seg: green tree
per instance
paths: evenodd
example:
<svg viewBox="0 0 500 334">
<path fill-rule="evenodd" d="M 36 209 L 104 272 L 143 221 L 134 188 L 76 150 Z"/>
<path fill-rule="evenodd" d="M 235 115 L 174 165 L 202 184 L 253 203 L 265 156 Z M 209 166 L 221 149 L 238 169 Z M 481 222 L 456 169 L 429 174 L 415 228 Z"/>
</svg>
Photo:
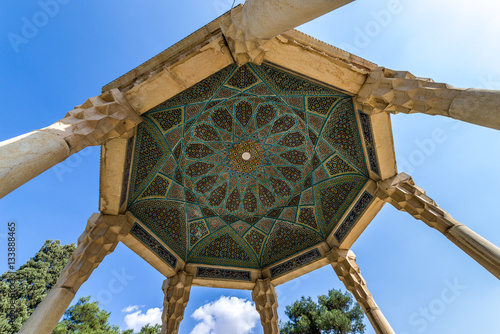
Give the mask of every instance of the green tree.
<svg viewBox="0 0 500 334">
<path fill-rule="evenodd" d="M 137 334 L 160 334 L 161 332 L 161 325 L 157 324 L 153 326 L 150 326 L 148 323 L 146 326 L 142 327 L 139 333 Z"/>
<path fill-rule="evenodd" d="M 364 314 L 359 304 L 353 302 L 352 295 L 348 292 L 343 293 L 339 290 L 332 289 L 328 291 L 328 295 L 322 295 L 318 297 L 318 303 L 314 302 L 310 297 L 307 298 L 303 297 L 291 305 L 286 307 L 285 313 L 290 320 L 286 323 L 280 322 L 280 330 L 282 334 L 349 334 L 364 333 L 365 327 L 362 321 Z"/>
<path fill-rule="evenodd" d="M 17 333 L 20 328 L 56 282 L 61 272 L 68 262 L 71 255 L 75 248 L 74 244 L 61 246 L 59 241 L 47 240 L 36 255 L 15 271 L 9 271 L 0 276 L 0 333 Z"/>
<path fill-rule="evenodd" d="M 92 334 L 96 333 L 101 334 L 134 334 L 133 330 L 120 331 L 118 326 L 109 324 L 109 318 L 111 313 L 100 309 L 98 302 L 90 302 L 90 296 L 85 297 L 81 297 L 76 304 L 68 308 L 63 316 L 63 320 L 58 323 L 52 334 L 68 334 L 72 333 L 83 334 Z M 136 334 L 161 334 L 161 325 L 157 325 L 151 326 L 148 324 L 141 328 L 141 330 Z"/>
<path fill-rule="evenodd" d="M 60 241 L 47 240 L 36 255 L 15 271 L 9 271 L 0 276 L 0 333 L 17 333 L 25 321 L 26 321 L 56 282 L 75 248 L 75 244 L 60 245 Z M 53 333 L 106 334 L 134 334 L 133 329 L 120 332 L 118 326 L 108 324 L 110 313 L 100 309 L 97 302 L 90 302 L 90 297 L 81 297 L 74 306 L 69 307 L 64 316 L 62 321 L 58 323 Z M 161 325 L 145 325 L 138 334 L 161 334 Z"/>
<path fill-rule="evenodd" d="M 94 333 L 105 334 L 121 334 L 118 326 L 108 324 L 110 313 L 100 309 L 97 302 L 90 302 L 90 296 L 86 297 L 81 297 L 76 304 L 68 308 L 63 316 L 63 320 L 59 322 L 53 332 L 53 334 L 62 334 L 71 333 L 90 334 Z"/>
</svg>

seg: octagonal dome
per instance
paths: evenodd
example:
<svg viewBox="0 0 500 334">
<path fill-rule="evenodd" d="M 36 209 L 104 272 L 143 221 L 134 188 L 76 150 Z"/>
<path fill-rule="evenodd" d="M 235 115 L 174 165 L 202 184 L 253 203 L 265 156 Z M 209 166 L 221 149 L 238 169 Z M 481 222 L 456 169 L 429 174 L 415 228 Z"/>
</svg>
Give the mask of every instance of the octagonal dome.
<svg viewBox="0 0 500 334">
<path fill-rule="evenodd" d="M 326 241 L 340 223 L 340 219 L 358 197 L 369 179 L 358 122 L 359 115 L 354 109 L 352 97 L 336 89 L 278 68 L 270 64 L 256 65 L 248 64 L 241 67 L 230 65 L 145 113 L 137 131 L 132 162 L 128 209 L 140 223 L 132 228 L 132 233 L 152 234 L 163 242 L 172 252 L 171 256 L 188 263 L 258 269 L 266 267 Z M 372 195 L 366 192 L 360 197 L 359 215 L 372 199 Z M 336 231 L 334 236 L 340 243 L 352 225 Z"/>
</svg>

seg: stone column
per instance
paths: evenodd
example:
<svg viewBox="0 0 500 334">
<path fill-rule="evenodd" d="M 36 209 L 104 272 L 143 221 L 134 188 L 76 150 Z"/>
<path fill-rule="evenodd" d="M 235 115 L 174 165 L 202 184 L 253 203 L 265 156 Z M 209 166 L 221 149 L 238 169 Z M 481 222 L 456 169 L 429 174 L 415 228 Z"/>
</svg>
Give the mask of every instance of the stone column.
<svg viewBox="0 0 500 334">
<path fill-rule="evenodd" d="M 228 43 L 231 51 L 238 65 L 242 65 L 248 62 L 259 64 L 263 61 L 265 50 L 265 42 L 278 35 L 325 14 L 355 0 L 310 0 L 306 1 L 300 0 L 247 0 L 244 5 L 241 11 L 235 10 L 227 20 L 220 25 Z"/>
<path fill-rule="evenodd" d="M 375 302 L 373 297 L 367 287 L 365 279 L 361 275 L 360 270 L 356 262 L 356 255 L 350 250 L 334 249 L 326 255 L 330 261 L 333 268 L 340 280 L 344 283 L 346 287 L 353 295 L 362 308 L 377 334 L 396 334 Z"/>
<path fill-rule="evenodd" d="M 262 325 L 264 330 L 264 334 L 279 334 L 279 323 L 277 310 L 278 308 L 278 299 L 276 290 L 270 279 L 258 279 L 252 292 L 252 298 L 255 304 L 257 310 L 260 315 Z"/>
<path fill-rule="evenodd" d="M 78 240 L 78 245 L 56 283 L 23 326 L 18 333 L 25 334 L 50 334 L 53 330 L 73 299 L 80 286 L 87 280 L 93 271 L 100 263 L 107 254 L 112 253 L 118 242 L 128 233 L 130 228 L 125 215 L 115 216 L 102 215 L 95 213 L 90 217 L 85 230 Z"/>
<path fill-rule="evenodd" d="M 357 100 L 364 112 L 369 114 L 384 111 L 392 113 L 423 113 L 431 115 L 439 115 L 495 129 L 500 129 L 500 91 L 456 88 L 445 83 L 436 83 L 431 79 L 418 78 L 408 72 L 402 71 L 395 71 L 380 67 L 372 72 L 358 93 Z"/>
<path fill-rule="evenodd" d="M 376 195 L 383 200 L 391 204 L 399 210 L 407 212 L 417 219 L 421 220 L 431 227 L 439 231 L 496 277 L 500 280 L 500 248 L 496 246 L 467 227 L 453 219 L 449 213 L 443 210 L 429 197 L 428 197 L 423 189 L 415 185 L 411 177 L 405 173 L 401 173 L 387 180 L 379 182 Z"/>
<path fill-rule="evenodd" d="M 0 143 L 0 199 L 18 187 L 75 153 L 88 146 L 100 145 L 114 138 L 121 137 L 127 138 L 132 135 L 137 124 L 141 122 L 141 119 L 128 103 L 119 90 L 114 89 L 90 99 L 82 105 L 67 113 L 63 119 L 46 128 L 28 133 Z"/>
<path fill-rule="evenodd" d="M 164 298 L 162 318 L 162 327 L 161 334 L 177 334 L 179 331 L 180 324 L 184 316 L 185 309 L 189 300 L 191 286 L 192 284 L 193 276 L 183 271 L 179 271 L 176 275 L 165 280 L 162 287 L 165 296 Z"/>
</svg>

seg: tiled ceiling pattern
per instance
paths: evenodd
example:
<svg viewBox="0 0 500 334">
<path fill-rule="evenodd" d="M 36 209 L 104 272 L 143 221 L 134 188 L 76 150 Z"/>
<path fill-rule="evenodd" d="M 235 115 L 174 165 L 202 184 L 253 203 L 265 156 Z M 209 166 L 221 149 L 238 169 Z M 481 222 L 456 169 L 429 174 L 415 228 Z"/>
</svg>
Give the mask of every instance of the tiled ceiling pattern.
<svg viewBox="0 0 500 334">
<path fill-rule="evenodd" d="M 187 262 L 250 268 L 261 268 L 288 257 L 325 240 L 338 224 L 341 218 L 368 180 L 366 165 L 352 100 L 350 96 L 266 64 L 259 66 L 249 64 L 238 68 L 232 65 L 220 71 L 146 113 L 137 133 L 130 186 L 128 208 L 146 227 L 160 238 L 179 256 Z"/>
</svg>

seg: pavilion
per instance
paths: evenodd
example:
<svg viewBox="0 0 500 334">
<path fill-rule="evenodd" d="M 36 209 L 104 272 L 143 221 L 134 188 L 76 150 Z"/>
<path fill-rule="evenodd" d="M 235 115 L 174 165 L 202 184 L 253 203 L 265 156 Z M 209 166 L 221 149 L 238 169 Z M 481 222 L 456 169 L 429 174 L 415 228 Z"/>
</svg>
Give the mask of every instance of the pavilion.
<svg viewBox="0 0 500 334">
<path fill-rule="evenodd" d="M 100 178 L 99 212 L 91 216 L 74 252 L 57 283 L 21 329 L 20 333 L 51 333 L 78 290 L 104 258 L 121 241 L 165 276 L 162 333 L 178 333 L 192 285 L 250 290 L 266 334 L 279 333 L 276 286 L 329 264 L 361 306 L 377 333 L 394 333 L 369 291 L 350 248 L 386 202 L 422 221 L 443 234 L 500 280 L 500 249 L 451 217 L 405 174 L 397 172 L 390 115 L 396 113 L 439 115 L 500 130 L 500 92 L 457 88 L 379 66 L 293 29 L 299 25 L 347 4 L 353 0 L 247 0 L 243 6 L 238 6 L 143 64 L 103 87 L 101 95 L 91 98 L 51 126 L 0 143 L 0 198 L 85 147 L 98 145 L 102 148 Z"/>
</svg>

